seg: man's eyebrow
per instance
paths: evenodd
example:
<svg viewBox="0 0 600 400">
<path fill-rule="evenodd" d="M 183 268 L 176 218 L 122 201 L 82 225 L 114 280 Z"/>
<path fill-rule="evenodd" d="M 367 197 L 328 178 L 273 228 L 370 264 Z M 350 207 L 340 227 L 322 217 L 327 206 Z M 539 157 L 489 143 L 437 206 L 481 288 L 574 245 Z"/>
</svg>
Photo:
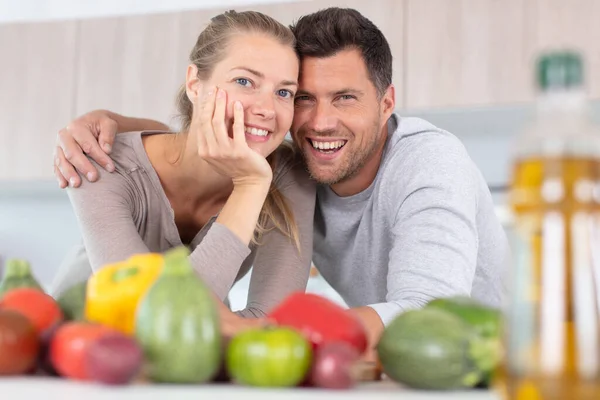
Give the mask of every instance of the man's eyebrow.
<svg viewBox="0 0 600 400">
<path fill-rule="evenodd" d="M 364 92 L 360 90 L 356 89 L 348 88 L 345 88 L 338 90 L 328 93 L 332 97 L 336 97 L 342 95 L 347 95 L 349 94 L 359 96 L 364 95 Z M 299 89 L 295 96 L 305 96 L 314 97 L 314 95 L 308 91 L 300 89 Z"/>
<path fill-rule="evenodd" d="M 363 91 L 356 89 L 349 88 L 345 88 L 338 90 L 331 93 L 334 96 L 344 95 L 349 94 L 358 95 L 356 96 L 365 94 L 364 93 Z"/>
<path fill-rule="evenodd" d="M 231 69 L 231 71 L 237 69 L 244 70 L 262 79 L 265 77 L 264 74 L 258 71 L 248 67 L 243 66 L 239 66 Z M 291 80 L 282 80 L 279 84 L 286 86 L 298 86 L 298 82 Z"/>
</svg>

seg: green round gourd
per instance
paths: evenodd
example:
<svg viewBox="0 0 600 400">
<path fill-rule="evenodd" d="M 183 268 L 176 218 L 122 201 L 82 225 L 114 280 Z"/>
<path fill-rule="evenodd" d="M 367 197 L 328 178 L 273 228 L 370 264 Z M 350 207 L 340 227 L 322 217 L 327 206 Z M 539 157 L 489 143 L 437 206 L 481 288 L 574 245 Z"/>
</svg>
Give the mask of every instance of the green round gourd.
<svg viewBox="0 0 600 400">
<path fill-rule="evenodd" d="M 28 288 L 37 289 L 41 291 L 44 291 L 40 284 L 35 278 L 32 273 L 29 261 L 18 259 L 10 259 L 7 260 L 3 277 L 0 283 L 0 297 L 9 291 L 18 288 Z"/>
<path fill-rule="evenodd" d="M 155 382 L 185 384 L 209 382 L 217 373 L 221 365 L 222 355 L 222 343 L 218 312 L 210 291 L 193 270 L 188 258 L 189 252 L 184 246 L 165 252 L 165 263 L 162 272 L 139 303 L 136 313 L 136 324 L 135 335 L 143 350 L 147 366 L 145 373 L 148 379 Z"/>
<path fill-rule="evenodd" d="M 472 298 L 464 296 L 456 296 L 452 297 L 435 299 L 429 302 L 426 307 L 440 309 L 455 315 L 470 325 L 476 330 L 480 337 L 480 342 L 473 349 L 472 355 L 476 358 L 479 368 L 485 372 L 480 383 L 478 383 L 478 387 L 488 388 L 492 383 L 494 372 L 500 364 L 502 356 L 502 315 L 500 310 L 484 305 Z"/>
<path fill-rule="evenodd" d="M 396 317 L 385 330 L 377 346 L 378 353 L 384 372 L 393 380 L 414 388 L 436 390 L 448 390 L 472 387 L 481 380 L 482 373 L 472 356 L 473 347 L 479 343 L 476 331 L 458 317 L 446 311 L 433 308 L 426 308 L 419 310 L 410 310 Z"/>
</svg>

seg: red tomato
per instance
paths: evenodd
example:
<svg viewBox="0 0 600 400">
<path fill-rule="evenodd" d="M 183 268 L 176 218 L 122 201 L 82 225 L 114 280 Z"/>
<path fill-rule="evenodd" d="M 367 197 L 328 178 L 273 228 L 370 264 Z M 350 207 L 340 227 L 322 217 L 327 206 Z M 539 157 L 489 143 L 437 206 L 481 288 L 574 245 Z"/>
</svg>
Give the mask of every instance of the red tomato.
<svg viewBox="0 0 600 400">
<path fill-rule="evenodd" d="M 105 335 L 117 333 L 113 328 L 98 324 L 85 322 L 68 322 L 59 327 L 51 339 L 49 353 L 50 361 L 55 370 L 61 375 L 68 378 L 79 380 L 89 380 L 90 378 L 85 368 L 85 356 L 89 347 L 99 338 Z"/>
<path fill-rule="evenodd" d="M 50 329 L 63 320 L 63 314 L 58 304 L 51 296 L 36 289 L 28 288 L 17 288 L 5 293 L 0 302 L 0 308 L 4 309 L 17 311 L 27 317 L 31 322 L 39 335 Z"/>
<path fill-rule="evenodd" d="M 25 374 L 35 366 L 40 347 L 39 339 L 32 324 L 26 317 L 19 313 L 8 310 L 0 310 L 0 375 L 10 375 Z"/>
</svg>

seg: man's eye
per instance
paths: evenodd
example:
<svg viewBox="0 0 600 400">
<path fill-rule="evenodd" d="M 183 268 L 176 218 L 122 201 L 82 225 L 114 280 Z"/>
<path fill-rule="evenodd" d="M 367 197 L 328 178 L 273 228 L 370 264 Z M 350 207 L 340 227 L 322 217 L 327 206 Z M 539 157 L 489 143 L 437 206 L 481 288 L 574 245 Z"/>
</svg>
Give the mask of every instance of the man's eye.
<svg viewBox="0 0 600 400">
<path fill-rule="evenodd" d="M 309 96 L 305 95 L 299 95 L 295 97 L 295 100 L 298 101 L 305 101 L 309 100 Z"/>
<path fill-rule="evenodd" d="M 343 100 L 350 100 L 356 98 L 352 95 L 341 95 L 339 98 Z"/>
</svg>

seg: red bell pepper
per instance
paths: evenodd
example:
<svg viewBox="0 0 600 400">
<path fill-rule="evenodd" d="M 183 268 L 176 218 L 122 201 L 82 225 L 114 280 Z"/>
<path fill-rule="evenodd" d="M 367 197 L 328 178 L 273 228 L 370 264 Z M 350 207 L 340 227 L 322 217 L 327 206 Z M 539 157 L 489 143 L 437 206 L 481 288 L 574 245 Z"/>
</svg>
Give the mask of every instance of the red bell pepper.
<svg viewBox="0 0 600 400">
<path fill-rule="evenodd" d="M 342 307 L 328 299 L 314 294 L 298 292 L 290 295 L 278 306 L 270 312 L 268 317 L 279 325 L 292 327 L 300 331 L 312 344 L 314 350 L 326 343 L 338 341 L 346 342 L 353 347 L 361 354 L 367 349 L 367 334 L 361 322 Z"/>
</svg>

